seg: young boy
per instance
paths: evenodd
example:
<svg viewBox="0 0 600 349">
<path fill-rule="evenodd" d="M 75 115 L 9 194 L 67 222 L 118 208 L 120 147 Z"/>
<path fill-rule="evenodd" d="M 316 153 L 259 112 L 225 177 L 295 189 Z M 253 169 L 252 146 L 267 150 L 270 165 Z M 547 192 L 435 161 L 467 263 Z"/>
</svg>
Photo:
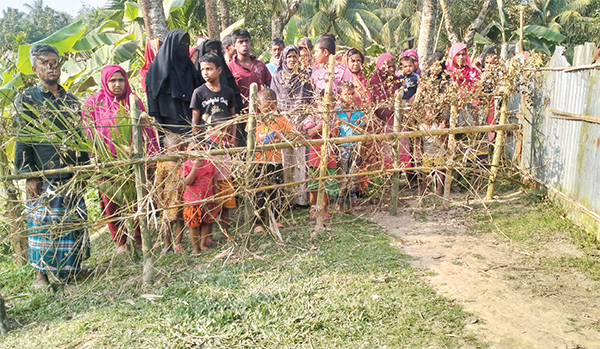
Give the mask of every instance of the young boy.
<svg viewBox="0 0 600 349">
<path fill-rule="evenodd" d="M 215 176 L 216 169 L 213 163 L 205 159 L 200 158 L 198 159 L 189 159 L 183 163 L 181 170 L 181 175 L 186 186 L 183 196 L 184 201 L 186 205 L 183 211 L 183 215 L 185 223 L 190 229 L 190 238 L 192 246 L 192 255 L 200 254 L 200 250 L 209 250 L 208 245 L 208 239 L 212 234 L 212 226 L 218 214 L 218 206 L 212 202 L 198 202 L 198 201 L 207 199 L 213 196 L 217 189 L 216 177 Z M 192 140 L 188 146 L 188 150 L 194 150 L 199 144 Z"/>
<path fill-rule="evenodd" d="M 183 202 L 183 195 L 184 185 L 180 175 L 179 165 L 177 161 L 166 161 L 157 163 L 154 183 L 156 195 L 156 201 L 159 208 L 163 209 L 164 245 L 161 255 L 169 253 L 172 249 L 176 254 L 182 251 L 181 241 L 182 239 L 182 231 L 184 227 L 183 217 L 181 205 Z M 166 153 L 171 153 L 182 150 L 180 136 L 173 134 L 167 134 L 163 140 Z M 173 232 L 173 226 L 175 226 L 175 240 L 172 244 Z"/>
<path fill-rule="evenodd" d="M 363 118 L 364 116 L 363 112 L 357 109 L 355 105 L 355 88 L 353 84 L 349 82 L 343 81 L 338 86 L 338 96 L 341 102 L 341 106 L 335 110 L 341 110 L 336 113 L 338 117 L 337 124 L 339 128 L 339 137 L 347 137 L 359 134 L 359 127 L 364 126 Z M 358 159 L 357 149 L 355 143 L 345 143 L 339 145 L 338 170 L 343 174 L 351 174 L 357 171 L 356 163 Z M 348 204 L 348 210 L 351 211 L 357 199 L 355 187 L 355 177 L 340 179 L 340 195 L 338 199 L 338 212 L 343 214 L 345 202 Z"/>
<path fill-rule="evenodd" d="M 402 81 L 402 86 L 405 88 L 403 96 L 403 104 L 410 103 L 414 102 L 414 97 L 417 91 L 418 83 L 418 76 L 415 72 L 414 58 L 410 56 L 405 56 L 400 58 L 401 69 L 401 73 L 400 78 Z"/>
<path fill-rule="evenodd" d="M 191 100 L 190 107 L 192 110 L 192 132 L 196 134 L 200 132 L 199 125 L 208 123 L 209 116 L 218 112 L 223 112 L 231 115 L 235 115 L 235 96 L 233 90 L 226 86 L 220 85 L 219 75 L 222 69 L 221 65 L 221 61 L 217 55 L 213 53 L 209 53 L 199 58 L 202 77 L 207 82 L 194 90 Z M 235 126 L 232 126 L 232 134 L 235 138 Z"/>
<path fill-rule="evenodd" d="M 329 56 L 336 54 L 336 44 L 334 36 L 328 33 L 321 36 L 316 43 L 314 48 L 315 52 L 314 57 L 316 65 L 311 74 L 311 78 L 315 87 L 315 92 L 318 93 L 325 90 L 327 81 Z M 341 81 L 353 82 L 353 77 L 352 73 L 348 67 L 341 63 L 337 63 L 334 70 L 333 92 L 337 95 L 337 87 Z"/>
<path fill-rule="evenodd" d="M 292 131 L 295 127 L 282 115 L 276 116 L 277 110 L 277 95 L 272 89 L 264 89 L 258 92 L 259 106 L 261 116 L 257 121 L 255 135 L 256 143 L 260 145 L 278 142 L 287 133 Z M 282 150 L 269 150 L 262 152 L 257 152 L 255 159 L 257 165 L 256 172 L 257 185 L 260 187 L 270 185 L 284 183 L 284 174 L 282 162 Z M 277 221 L 283 208 L 280 199 L 283 195 L 280 189 L 268 190 L 256 192 L 256 210 L 260 212 L 260 216 L 254 229 L 255 233 L 259 233 L 264 232 L 264 225 L 269 225 L 269 213 L 272 214 L 278 228 L 280 229 L 284 227 L 281 223 Z"/>
</svg>

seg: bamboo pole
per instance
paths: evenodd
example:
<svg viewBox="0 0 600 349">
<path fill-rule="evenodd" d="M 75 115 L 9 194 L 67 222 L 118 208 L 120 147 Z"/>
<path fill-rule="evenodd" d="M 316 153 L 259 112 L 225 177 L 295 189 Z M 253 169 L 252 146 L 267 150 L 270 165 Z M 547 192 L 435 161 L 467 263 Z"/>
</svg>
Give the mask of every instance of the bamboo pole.
<svg viewBox="0 0 600 349">
<path fill-rule="evenodd" d="M 450 194 L 451 185 L 453 180 L 452 173 L 452 167 L 448 166 L 445 177 L 444 182 L 444 198 L 447 200 L 444 200 L 443 207 L 444 210 L 449 210 Z M 449 166 L 454 160 L 456 144 L 455 134 L 450 133 L 448 137 L 448 143 L 447 162 Z M 451 113 L 449 125 L 450 129 L 456 128 L 458 120 L 458 109 L 456 105 L 452 105 L 451 108 Z M 430 131 L 432 135 L 434 133 Z"/>
<path fill-rule="evenodd" d="M 400 180 L 400 173 L 395 171 L 392 175 L 392 182 L 391 199 L 389 212 L 391 216 L 395 216 L 397 213 L 397 208 L 399 192 Z M 402 112 L 401 108 L 402 106 L 403 90 L 398 90 L 395 96 L 394 123 L 394 133 L 398 133 L 401 132 L 401 122 Z M 393 165 L 396 170 L 400 167 L 400 145 L 401 147 L 400 139 L 396 139 L 393 148 Z"/>
<path fill-rule="evenodd" d="M 469 134 L 472 133 L 479 133 L 516 130 L 523 128 L 521 124 L 507 124 L 503 125 L 474 126 L 422 131 L 416 130 L 397 133 L 390 133 L 331 138 L 329 144 L 341 144 L 359 142 L 365 142 L 382 141 L 407 138 L 414 138 L 426 136 L 443 135 L 451 135 L 461 133 Z M 198 155 L 196 153 L 184 152 L 177 154 L 162 155 L 137 159 L 121 160 L 99 164 L 84 165 L 41 171 L 4 176 L 0 176 L 0 181 L 16 180 L 60 174 L 75 173 L 101 172 L 101 170 L 125 166 L 140 164 L 147 164 L 168 161 L 186 160 Z M 303 140 L 262 145 L 255 147 L 255 151 L 261 151 L 276 150 L 323 145 L 324 139 L 315 139 L 313 140 Z M 247 151 L 247 147 L 235 147 L 237 148 L 217 149 L 206 152 L 209 156 L 241 153 Z"/>
<path fill-rule="evenodd" d="M 146 173 L 144 163 L 134 164 L 134 172 L 136 184 L 137 200 L 137 217 L 140 227 L 142 240 L 143 260 L 144 264 L 143 269 L 143 282 L 147 285 L 152 285 L 154 281 L 154 272 L 152 250 L 152 239 L 147 220 L 147 212 L 146 205 L 147 192 L 145 187 L 146 183 Z M 132 125 L 133 157 L 137 159 L 144 157 L 144 145 L 142 135 L 142 123 L 140 115 L 140 110 L 137 97 L 133 93 L 130 97 L 131 113 Z"/>
<path fill-rule="evenodd" d="M 246 151 L 246 158 L 247 170 L 245 176 L 246 184 L 246 188 L 249 188 L 254 178 L 254 167 L 253 165 L 255 157 L 255 150 L 256 146 L 255 141 L 256 119 L 256 115 L 258 111 L 258 99 L 257 101 L 258 86 L 255 82 L 250 85 L 249 106 L 249 117 L 247 123 L 248 129 Z M 245 206 L 245 223 L 250 233 L 252 231 L 254 218 L 254 204 L 253 199 L 254 195 L 247 193 L 244 200 Z"/>
<path fill-rule="evenodd" d="M 333 89 L 334 71 L 336 62 L 334 53 L 329 56 L 327 82 L 325 90 L 324 103 L 324 111 L 322 117 L 322 134 L 323 144 L 321 147 L 321 152 L 319 168 L 319 177 L 326 177 L 328 173 L 329 152 L 330 142 L 330 112 L 333 106 Z M 316 231 L 318 232 L 324 230 L 325 199 L 327 200 L 325 193 L 326 184 L 326 180 L 319 180 L 319 185 L 317 198 L 317 202 L 315 206 L 316 220 Z"/>
<path fill-rule="evenodd" d="M 3 183 L 7 196 L 7 210 L 9 223 L 11 227 L 11 242 L 15 257 L 15 264 L 18 266 L 22 266 L 26 264 L 28 259 L 28 242 L 26 233 L 23 226 L 22 207 L 19 198 L 19 192 L 13 180 L 6 180 Z M 4 151 L 0 151 L 0 176 L 5 176 L 11 167 L 9 164 L 9 160 Z"/>
<path fill-rule="evenodd" d="M 503 148 L 505 135 L 505 131 L 501 130 L 497 132 L 495 145 L 493 157 L 490 170 L 491 174 L 490 175 L 489 184 L 487 189 L 486 200 L 492 200 L 494 194 L 496 177 L 497 175 L 501 157 L 503 153 Z M 499 121 L 499 125 L 503 125 L 506 123 L 508 111 L 509 97 L 505 96 L 502 100 L 501 112 Z"/>
<path fill-rule="evenodd" d="M 4 299 L 0 294 L 0 335 L 5 335 L 8 333 L 9 329 L 7 323 L 7 318 Z"/>
<path fill-rule="evenodd" d="M 523 5 L 520 5 L 520 21 L 519 40 L 519 52 L 517 53 L 523 53 L 524 51 L 523 41 L 524 39 L 524 12 Z"/>
</svg>

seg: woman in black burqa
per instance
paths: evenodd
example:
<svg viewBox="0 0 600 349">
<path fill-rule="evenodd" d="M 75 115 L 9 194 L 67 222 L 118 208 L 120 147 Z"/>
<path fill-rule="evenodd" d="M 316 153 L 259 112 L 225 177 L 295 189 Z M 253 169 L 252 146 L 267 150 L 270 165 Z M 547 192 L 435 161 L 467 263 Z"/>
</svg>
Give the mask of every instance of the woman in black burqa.
<svg viewBox="0 0 600 349">
<path fill-rule="evenodd" d="M 161 134 L 165 131 L 181 134 L 191 131 L 191 116 L 190 102 L 194 89 L 201 85 L 200 77 L 189 57 L 189 34 L 180 29 L 173 29 L 167 35 L 155 58 L 150 66 L 146 76 L 146 91 L 148 99 L 148 113 L 155 118 L 156 122 L 162 126 Z"/>
</svg>

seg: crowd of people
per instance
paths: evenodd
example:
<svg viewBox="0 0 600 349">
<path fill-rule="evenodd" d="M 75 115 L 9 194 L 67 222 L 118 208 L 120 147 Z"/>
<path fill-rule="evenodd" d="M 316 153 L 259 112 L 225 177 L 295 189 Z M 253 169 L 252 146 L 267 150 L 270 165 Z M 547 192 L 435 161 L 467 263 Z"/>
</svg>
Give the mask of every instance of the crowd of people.
<svg viewBox="0 0 600 349">
<path fill-rule="evenodd" d="M 426 90 L 418 86 L 425 77 L 433 82 L 435 93 L 442 93 L 452 81 L 466 94 L 482 86 L 496 63 L 495 51 L 489 51 L 472 64 L 465 44 L 453 44 L 446 55 L 436 52 L 421 62 L 415 50 L 406 50 L 397 58 L 387 52 L 378 56 L 373 73 L 367 72 L 365 56 L 358 48 L 352 48 L 337 57 L 336 37 L 325 33 L 314 43 L 303 37 L 295 47 L 277 39 L 271 43 L 272 58 L 265 64 L 252 54 L 250 32 L 240 28 L 220 41 L 202 39 L 191 49 L 190 36 L 184 30 L 174 29 L 162 41 L 148 40 L 141 82 L 146 93 L 147 109 L 140 98 L 133 99 L 155 121 L 142 127 L 146 156 L 187 150 L 199 154 L 181 163 L 176 161 L 161 162 L 147 171 L 153 183 L 152 198 L 162 213 L 164 240 L 162 254 L 181 252 L 184 227 L 189 227 L 192 254 L 197 254 L 213 245 L 213 226 L 218 226 L 227 238 L 233 238 L 229 229 L 232 211 L 236 206 L 234 160 L 228 155 L 206 156 L 208 150 L 244 146 L 248 138 L 248 126 L 238 116 L 247 113 L 252 82 L 259 86 L 258 103 L 260 116 L 255 129 L 255 144 L 268 144 L 291 139 L 321 139 L 326 129 L 331 137 L 343 137 L 368 133 L 394 132 L 394 100 L 397 92 L 402 91 L 402 104 L 410 105 L 432 93 L 431 82 Z M 101 88 L 87 99 L 81 109 L 76 97 L 59 85 L 60 59 L 57 49 L 48 45 L 33 45 L 29 57 L 40 84 L 24 91 L 17 99 L 16 125 L 30 124 L 47 114 L 56 136 L 41 142 L 18 140 L 15 149 L 15 166 L 21 172 L 41 171 L 87 163 L 91 157 L 84 152 L 60 148 L 60 137 L 68 137 L 70 110 L 78 109 L 96 148 L 107 149 L 116 155 L 120 145 L 115 140 L 116 118 L 129 110 L 132 92 L 127 72 L 118 65 L 108 65 L 101 69 Z M 30 263 L 37 271 L 37 286 L 49 285 L 48 273 L 63 279 L 81 270 L 82 261 L 90 255 L 86 225 L 87 215 L 82 187 L 66 186 L 75 176 L 65 173 L 27 179 L 27 218 Z M 269 227 L 284 228 L 278 216 L 292 204 L 303 206 L 315 205 L 317 199 L 319 168 L 322 158 L 321 145 L 284 150 L 257 151 L 253 170 L 260 186 L 296 182 L 290 202 L 283 202 L 280 189 L 256 190 L 254 232 L 261 233 Z M 383 166 L 391 167 L 392 147 L 384 142 L 376 145 L 371 143 L 347 143 L 328 150 L 324 216 L 330 218 L 329 203 L 336 204 L 338 213 L 352 209 L 365 187 L 359 176 L 332 178 L 336 174 L 355 174 L 373 164 L 375 158 L 383 159 Z M 444 137 L 428 136 L 415 141 L 401 140 L 399 157 L 404 166 L 443 166 L 445 153 Z M 119 254 L 127 252 L 127 230 L 121 207 L 108 193 L 100 193 L 110 232 Z M 448 127 L 447 110 L 430 107 L 422 111 L 424 116 L 413 128 L 427 130 Z M 324 98 L 328 75 L 328 61 L 333 54 L 337 59 L 333 80 L 334 104 Z M 480 122 L 471 110 L 477 99 L 461 110 L 459 125 Z M 141 234 L 136 223 L 133 234 L 134 246 L 141 247 Z M 332 111 L 329 127 L 323 127 L 323 114 Z M 418 193 L 424 193 L 426 180 L 416 180 Z M 435 191 L 441 193 L 443 180 L 438 172 Z M 493 122 L 493 109 L 483 118 L 486 123 Z M 315 210 L 311 209 L 310 218 L 315 219 Z"/>
</svg>

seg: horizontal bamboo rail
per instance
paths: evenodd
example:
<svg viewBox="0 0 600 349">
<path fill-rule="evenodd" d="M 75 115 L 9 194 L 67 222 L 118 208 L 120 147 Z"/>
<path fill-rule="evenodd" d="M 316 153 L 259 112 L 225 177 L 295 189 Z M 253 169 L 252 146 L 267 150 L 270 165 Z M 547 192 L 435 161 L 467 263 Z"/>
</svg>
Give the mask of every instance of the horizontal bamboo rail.
<svg viewBox="0 0 600 349">
<path fill-rule="evenodd" d="M 360 135 L 345 137 L 331 138 L 328 142 L 331 144 L 342 144 L 346 143 L 380 141 L 431 136 L 466 133 L 483 133 L 492 131 L 502 131 L 517 130 L 523 127 L 519 124 L 507 124 L 504 125 L 474 126 L 432 130 L 426 130 L 422 131 L 418 130 L 394 133 L 390 133 L 369 135 Z M 5 176 L 0 177 L 0 181 L 15 180 L 65 174 L 75 173 L 98 172 L 103 169 L 107 169 L 130 165 L 145 164 L 169 161 L 185 160 L 197 157 L 197 153 L 183 152 L 179 154 L 167 155 L 162 155 L 138 159 L 113 161 L 108 163 L 73 166 L 51 170 L 30 172 Z M 307 140 L 285 142 L 256 146 L 255 152 L 263 151 L 287 149 L 292 148 L 323 145 L 325 141 L 321 139 Z M 226 149 L 216 149 L 205 153 L 210 156 L 242 153 L 247 151 L 246 146 Z"/>
<path fill-rule="evenodd" d="M 572 72 L 584 70 L 591 70 L 600 69 L 600 63 L 594 63 L 596 64 L 578 66 L 576 67 L 551 67 L 529 68 L 524 68 L 524 71 L 532 71 L 536 72 L 543 71 L 557 71 Z"/>
<path fill-rule="evenodd" d="M 600 124 L 600 117 L 598 117 L 582 114 L 576 114 L 558 110 L 547 108 L 547 111 L 555 115 L 549 117 L 555 119 L 559 119 L 575 121 L 583 121 Z M 561 116 L 554 116 L 559 115 Z"/>
</svg>

